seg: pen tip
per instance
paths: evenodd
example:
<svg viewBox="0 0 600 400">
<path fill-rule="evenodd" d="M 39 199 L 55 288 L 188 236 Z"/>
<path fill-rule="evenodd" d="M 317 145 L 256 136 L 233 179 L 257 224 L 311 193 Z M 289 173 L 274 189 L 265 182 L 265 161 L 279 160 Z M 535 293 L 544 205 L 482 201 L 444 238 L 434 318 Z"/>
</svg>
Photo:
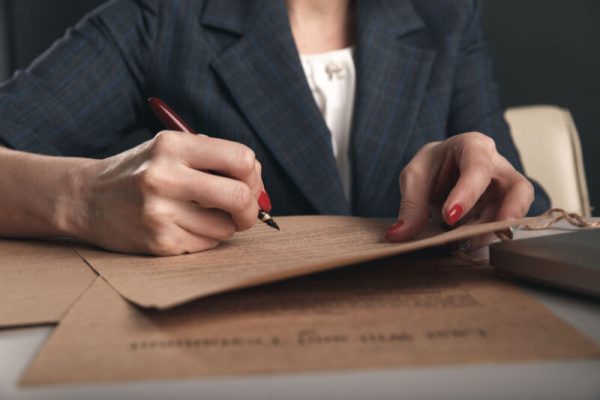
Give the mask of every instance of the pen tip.
<svg viewBox="0 0 600 400">
<path fill-rule="evenodd" d="M 263 210 L 261 209 L 258 214 L 258 219 L 269 226 L 280 231 L 280 228 L 270 215 Z"/>
<path fill-rule="evenodd" d="M 268 219 L 270 220 L 265 221 L 267 225 L 268 225 L 273 228 L 278 230 L 279 231 L 280 231 L 280 227 L 278 225 L 273 219 Z"/>
</svg>

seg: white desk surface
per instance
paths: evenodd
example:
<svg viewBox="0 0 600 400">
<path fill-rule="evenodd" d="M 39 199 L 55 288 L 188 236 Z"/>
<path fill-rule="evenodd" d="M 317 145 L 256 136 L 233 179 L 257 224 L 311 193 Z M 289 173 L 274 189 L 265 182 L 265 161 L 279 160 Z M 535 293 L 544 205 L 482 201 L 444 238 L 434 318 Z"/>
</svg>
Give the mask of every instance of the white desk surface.
<svg viewBox="0 0 600 400">
<path fill-rule="evenodd" d="M 238 378 L 209 378 L 181 381 L 160 381 L 97 385 L 49 387 L 37 389 L 23 389 L 17 386 L 18 379 L 52 332 L 51 326 L 0 331 L 0 400 L 49 399 L 63 400 L 108 399 L 249 399 L 367 399 L 371 400 L 386 399 L 539 399 L 600 400 L 600 360 L 552 362 L 537 363 L 491 364 L 426 368 L 275 375 Z M 523 286 L 526 291 L 560 317 L 600 344 L 600 300 L 537 287 Z M 531 236 L 531 233 L 520 233 L 519 236 Z"/>
</svg>

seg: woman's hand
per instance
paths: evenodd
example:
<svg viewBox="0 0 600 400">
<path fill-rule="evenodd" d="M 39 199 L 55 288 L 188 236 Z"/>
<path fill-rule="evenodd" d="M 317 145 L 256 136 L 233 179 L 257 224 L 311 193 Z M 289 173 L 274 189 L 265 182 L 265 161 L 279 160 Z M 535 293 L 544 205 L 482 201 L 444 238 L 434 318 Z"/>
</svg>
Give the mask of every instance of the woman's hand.
<svg viewBox="0 0 600 400">
<path fill-rule="evenodd" d="M 263 188 L 260 166 L 252 150 L 243 145 L 229 141 L 169 131 L 163 131 L 152 140 L 119 155 L 103 160 L 90 162 L 75 174 L 77 193 L 73 196 L 77 201 L 70 215 L 68 233 L 111 250 L 159 255 L 174 255 L 197 252 L 216 247 L 222 241 L 231 238 L 235 232 L 248 229 L 256 223 L 258 211 L 257 199 Z"/>
<path fill-rule="evenodd" d="M 401 203 L 398 221 L 387 231 L 386 240 L 393 242 L 409 240 L 418 235 L 427 224 L 431 215 L 441 215 L 447 225 L 479 223 L 501 220 L 517 219 L 525 216 L 534 198 L 533 186 L 524 176 L 514 169 L 506 159 L 497 152 L 493 139 L 480 133 L 471 132 L 454 136 L 442 142 L 429 143 L 421 149 L 404 169 L 400 176 Z M 471 247 L 475 248 L 483 246 L 493 240 L 494 234 L 471 239 Z"/>
</svg>

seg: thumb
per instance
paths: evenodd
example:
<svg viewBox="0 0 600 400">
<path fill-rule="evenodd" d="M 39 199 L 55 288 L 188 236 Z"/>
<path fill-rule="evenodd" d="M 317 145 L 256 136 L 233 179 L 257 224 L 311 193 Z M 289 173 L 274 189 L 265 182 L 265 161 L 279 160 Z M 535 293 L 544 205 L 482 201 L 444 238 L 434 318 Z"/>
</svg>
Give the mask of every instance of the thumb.
<svg viewBox="0 0 600 400">
<path fill-rule="evenodd" d="M 392 225 L 386 233 L 385 240 L 391 242 L 397 242 L 409 240 L 415 238 L 426 226 L 429 220 L 430 210 L 431 185 L 428 176 L 431 176 L 425 168 L 418 172 L 407 168 L 402 172 L 400 180 L 401 200 L 399 215 L 397 222 Z"/>
</svg>

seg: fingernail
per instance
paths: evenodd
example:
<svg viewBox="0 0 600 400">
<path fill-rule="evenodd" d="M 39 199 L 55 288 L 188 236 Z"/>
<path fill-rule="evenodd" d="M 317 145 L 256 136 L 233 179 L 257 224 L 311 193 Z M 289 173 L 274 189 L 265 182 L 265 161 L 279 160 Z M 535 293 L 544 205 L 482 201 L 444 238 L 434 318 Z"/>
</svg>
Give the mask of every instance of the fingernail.
<svg viewBox="0 0 600 400">
<path fill-rule="evenodd" d="M 259 208 L 268 213 L 271 211 L 272 207 L 270 198 L 266 191 L 262 190 L 260 194 L 258 200 Z"/>
<path fill-rule="evenodd" d="M 394 234 L 403 224 L 404 222 L 401 220 L 399 220 L 393 224 L 387 231 L 385 236 L 385 240 L 388 241 L 389 241 L 390 236 Z"/>
<path fill-rule="evenodd" d="M 454 225 L 463 215 L 464 210 L 460 204 L 455 204 L 449 211 L 447 215 L 447 221 L 449 225 Z"/>
</svg>

